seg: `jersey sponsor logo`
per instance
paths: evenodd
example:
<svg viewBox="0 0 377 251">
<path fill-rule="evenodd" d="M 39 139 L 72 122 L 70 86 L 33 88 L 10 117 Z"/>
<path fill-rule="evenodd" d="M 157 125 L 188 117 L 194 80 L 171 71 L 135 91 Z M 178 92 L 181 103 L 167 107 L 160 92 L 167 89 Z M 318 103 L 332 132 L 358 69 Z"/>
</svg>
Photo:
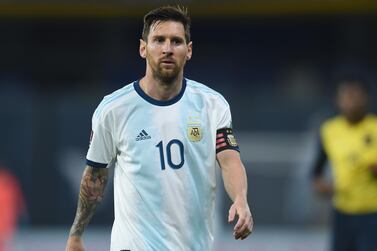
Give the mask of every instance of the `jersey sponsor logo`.
<svg viewBox="0 0 377 251">
<path fill-rule="evenodd" d="M 138 136 L 137 134 L 136 141 L 147 140 L 147 139 L 151 139 L 151 136 L 143 129 L 139 134 Z"/>
</svg>

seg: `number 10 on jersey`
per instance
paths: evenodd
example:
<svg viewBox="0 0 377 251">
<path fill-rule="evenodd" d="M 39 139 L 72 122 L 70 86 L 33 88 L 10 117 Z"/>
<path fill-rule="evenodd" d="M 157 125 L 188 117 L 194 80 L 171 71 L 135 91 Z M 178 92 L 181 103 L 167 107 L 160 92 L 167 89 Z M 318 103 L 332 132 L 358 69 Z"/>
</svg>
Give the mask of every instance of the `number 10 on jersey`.
<svg viewBox="0 0 377 251">
<path fill-rule="evenodd" d="M 160 157 L 161 170 L 165 170 L 165 151 L 166 153 L 167 164 L 173 169 L 180 169 L 184 164 L 184 147 L 183 143 L 179 140 L 177 139 L 173 139 L 168 142 L 164 148 L 164 143 L 165 142 L 161 141 L 155 146 L 158 148 Z M 172 150 L 177 150 L 177 146 L 179 154 L 174 155 L 179 157 L 179 163 L 173 163 L 172 158 Z M 166 149 L 166 151 L 163 150 Z M 175 146 L 174 148 L 172 147 Z"/>
</svg>

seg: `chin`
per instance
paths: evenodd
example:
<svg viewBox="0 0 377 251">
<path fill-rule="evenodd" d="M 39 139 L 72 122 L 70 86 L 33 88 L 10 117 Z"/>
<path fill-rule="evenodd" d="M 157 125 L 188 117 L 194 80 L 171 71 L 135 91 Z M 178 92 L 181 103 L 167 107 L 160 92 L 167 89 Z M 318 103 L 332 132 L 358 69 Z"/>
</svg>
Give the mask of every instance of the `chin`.
<svg viewBox="0 0 377 251">
<path fill-rule="evenodd" d="M 179 72 L 175 70 L 168 71 L 164 70 L 157 72 L 156 76 L 164 82 L 168 83 L 172 82 L 179 77 Z"/>
<path fill-rule="evenodd" d="M 173 75 L 175 76 L 171 75 L 164 75 L 166 76 L 161 76 L 159 77 L 163 82 L 167 84 L 171 84 L 173 83 L 176 78 L 177 80 L 178 75 Z"/>
</svg>

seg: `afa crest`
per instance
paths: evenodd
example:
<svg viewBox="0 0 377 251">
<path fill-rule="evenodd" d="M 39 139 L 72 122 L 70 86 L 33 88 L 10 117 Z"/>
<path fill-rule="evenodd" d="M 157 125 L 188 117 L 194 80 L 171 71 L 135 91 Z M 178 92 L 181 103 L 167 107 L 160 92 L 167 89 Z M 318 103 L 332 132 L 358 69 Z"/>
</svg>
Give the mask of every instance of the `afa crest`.
<svg viewBox="0 0 377 251">
<path fill-rule="evenodd" d="M 227 134 L 227 140 L 229 144 L 230 145 L 234 147 L 236 147 L 238 145 L 236 140 L 233 134 L 229 134 L 228 136 Z"/>
<path fill-rule="evenodd" d="M 202 138 L 202 130 L 200 126 L 189 126 L 187 132 L 188 137 L 190 141 L 195 142 L 200 141 Z"/>
</svg>

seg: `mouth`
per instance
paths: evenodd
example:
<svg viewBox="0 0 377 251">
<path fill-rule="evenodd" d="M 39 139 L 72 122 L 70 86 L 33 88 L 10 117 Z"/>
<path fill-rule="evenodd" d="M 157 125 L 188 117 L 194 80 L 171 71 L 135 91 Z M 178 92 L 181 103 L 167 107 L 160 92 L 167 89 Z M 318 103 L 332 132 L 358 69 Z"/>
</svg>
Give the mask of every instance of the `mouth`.
<svg viewBox="0 0 377 251">
<path fill-rule="evenodd" d="M 160 61 L 162 62 L 160 63 L 167 65 L 175 65 L 175 61 L 171 59 L 164 59 Z"/>
</svg>

